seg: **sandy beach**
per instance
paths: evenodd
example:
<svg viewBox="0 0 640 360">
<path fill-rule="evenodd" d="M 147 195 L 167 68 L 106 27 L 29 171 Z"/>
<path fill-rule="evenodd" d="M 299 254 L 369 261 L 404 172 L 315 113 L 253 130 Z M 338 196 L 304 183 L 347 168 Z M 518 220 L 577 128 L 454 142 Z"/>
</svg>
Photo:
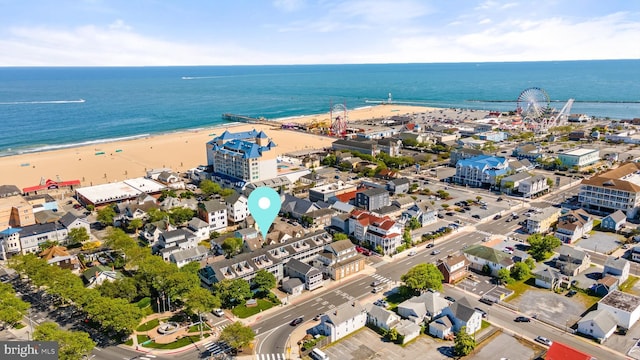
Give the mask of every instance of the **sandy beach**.
<svg viewBox="0 0 640 360">
<path fill-rule="evenodd" d="M 281 154 L 297 150 L 328 147 L 336 139 L 275 128 L 267 125 L 239 124 L 231 124 L 195 131 L 185 131 L 124 141 L 118 141 L 87 146 L 18 155 L 0 158 L 0 184 L 15 185 L 21 188 L 38 185 L 41 179 L 80 180 L 83 186 L 87 186 L 137 177 L 145 175 L 146 170 L 163 167 L 169 167 L 176 171 L 183 171 L 206 163 L 205 144 L 215 135 L 221 134 L 226 129 L 234 132 L 254 129 L 265 131 L 277 145 L 276 154 Z M 392 105 L 379 105 L 348 111 L 349 122 L 436 110 L 428 107 Z M 282 120 L 287 123 L 299 123 L 313 121 L 328 121 L 330 117 L 329 113 L 304 116 Z"/>
</svg>

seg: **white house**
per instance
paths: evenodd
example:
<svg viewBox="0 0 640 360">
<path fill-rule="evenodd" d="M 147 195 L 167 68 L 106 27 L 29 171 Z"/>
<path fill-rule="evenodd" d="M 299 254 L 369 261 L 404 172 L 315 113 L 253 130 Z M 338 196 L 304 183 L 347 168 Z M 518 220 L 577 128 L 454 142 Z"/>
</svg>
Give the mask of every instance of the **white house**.
<svg viewBox="0 0 640 360">
<path fill-rule="evenodd" d="M 316 331 L 320 334 L 327 336 L 332 343 L 352 333 L 366 325 L 367 317 L 367 311 L 356 301 L 345 303 L 323 314 L 320 320 L 320 324 L 315 327 Z"/>
<path fill-rule="evenodd" d="M 221 201 L 212 200 L 210 201 L 206 201 L 198 204 L 198 217 L 209 224 L 210 231 L 212 232 L 226 229 L 228 223 L 227 218 L 227 212 L 226 205 L 220 202 Z"/>
<path fill-rule="evenodd" d="M 483 245 L 472 245 L 463 250 L 464 255 L 466 256 L 470 263 L 470 267 L 478 271 L 482 271 L 484 266 L 487 265 L 490 269 L 492 274 L 496 275 L 499 270 L 504 268 L 509 269 L 513 268 L 514 262 L 509 254 Z"/>
<path fill-rule="evenodd" d="M 416 323 L 420 323 L 425 319 L 432 319 L 439 316 L 442 312 L 449 304 L 447 300 L 440 296 L 440 293 L 435 291 L 428 291 L 418 296 L 416 296 L 404 301 L 398 305 L 397 310 L 399 315 Z"/>
<path fill-rule="evenodd" d="M 425 226 L 433 223 L 437 221 L 437 210 L 427 205 L 419 205 L 415 203 L 414 204 L 402 212 L 401 218 L 401 222 L 406 224 L 408 222 L 413 218 L 417 218 L 421 226 Z"/>
<path fill-rule="evenodd" d="M 627 293 L 622 292 L 618 290 L 614 290 L 608 294 L 598 302 L 597 310 L 605 310 L 614 316 L 618 325 L 628 329 L 636 323 L 640 317 L 640 297 Z"/>
<path fill-rule="evenodd" d="M 454 326 L 452 321 L 446 316 L 442 316 L 429 323 L 429 334 L 439 338 L 444 339 L 453 335 L 453 328 Z"/>
<path fill-rule="evenodd" d="M 176 264 L 178 268 L 180 268 L 189 263 L 195 261 L 199 261 L 203 259 L 207 256 L 208 252 L 207 248 L 205 246 L 199 245 L 198 246 L 190 248 L 178 250 L 171 253 L 169 257 L 169 261 Z"/>
<path fill-rule="evenodd" d="M 226 197 L 225 198 L 227 213 L 228 220 L 233 223 L 238 223 L 245 220 L 249 214 L 248 207 L 248 198 L 238 192 L 234 192 L 234 193 Z"/>
<path fill-rule="evenodd" d="M 171 231 L 177 229 L 167 220 L 161 220 L 159 221 L 153 222 L 145 224 L 140 234 L 141 237 L 148 242 L 149 246 L 153 247 L 157 245 L 158 238 L 163 232 L 167 231 Z"/>
<path fill-rule="evenodd" d="M 602 277 L 609 275 L 613 276 L 619 279 L 619 284 L 623 283 L 628 279 L 630 268 L 630 263 L 625 259 L 621 257 L 613 257 L 611 256 L 606 259 L 603 270 Z"/>
<path fill-rule="evenodd" d="M 208 240 L 210 233 L 209 228 L 210 230 L 209 224 L 202 220 L 194 216 L 188 223 L 187 228 L 195 234 L 197 241 Z"/>
<path fill-rule="evenodd" d="M 481 328 L 482 314 L 476 310 L 474 308 L 466 297 L 464 297 L 442 310 L 442 315 L 447 317 L 453 322 L 453 333 L 458 332 L 464 326 L 468 334 L 473 334 Z"/>
<path fill-rule="evenodd" d="M 607 311 L 602 309 L 598 309 L 590 312 L 581 319 L 577 324 L 578 326 L 577 331 L 582 334 L 589 336 L 596 339 L 601 343 L 611 336 L 615 331 L 617 326 L 617 322 L 615 317 Z"/>
<path fill-rule="evenodd" d="M 386 309 L 377 305 L 369 304 L 367 311 L 367 322 L 377 327 L 388 331 L 393 328 L 400 323 L 400 317 L 393 312 Z"/>
</svg>

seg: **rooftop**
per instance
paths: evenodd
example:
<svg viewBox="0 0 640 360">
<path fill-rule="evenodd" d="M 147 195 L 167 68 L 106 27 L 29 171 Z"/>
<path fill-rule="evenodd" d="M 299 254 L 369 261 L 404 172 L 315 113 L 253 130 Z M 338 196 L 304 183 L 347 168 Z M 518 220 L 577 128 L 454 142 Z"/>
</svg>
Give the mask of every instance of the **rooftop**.
<svg viewBox="0 0 640 360">
<path fill-rule="evenodd" d="M 575 156 L 581 156 L 595 152 L 597 152 L 600 150 L 594 149 L 579 148 L 564 153 L 564 155 Z"/>
<path fill-rule="evenodd" d="M 607 295 L 599 301 L 599 304 L 603 304 L 629 313 L 635 311 L 640 305 L 640 297 L 630 294 L 626 293 L 616 290 L 614 290 Z"/>
</svg>

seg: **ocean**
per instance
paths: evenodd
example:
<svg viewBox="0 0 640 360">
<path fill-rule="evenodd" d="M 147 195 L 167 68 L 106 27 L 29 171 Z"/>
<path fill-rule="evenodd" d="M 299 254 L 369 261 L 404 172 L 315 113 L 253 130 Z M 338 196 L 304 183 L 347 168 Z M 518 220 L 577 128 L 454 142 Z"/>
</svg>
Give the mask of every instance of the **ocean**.
<svg viewBox="0 0 640 360">
<path fill-rule="evenodd" d="M 371 106 L 373 101 L 386 100 L 390 92 L 394 102 L 428 106 L 508 111 L 515 109 L 517 99 L 523 90 L 534 87 L 542 89 L 549 95 L 552 108 L 561 109 L 569 98 L 576 99 L 571 112 L 618 119 L 640 117 L 640 60 L 610 60 L 606 61 L 566 61 L 499 63 L 386 64 L 356 65 L 229 66 L 165 67 L 104 67 L 0 68 L 0 156 L 129 138 L 220 125 L 224 123 L 220 114 L 229 113 L 272 119 L 328 112 L 332 104 L 345 104 L 349 109 Z"/>
</svg>

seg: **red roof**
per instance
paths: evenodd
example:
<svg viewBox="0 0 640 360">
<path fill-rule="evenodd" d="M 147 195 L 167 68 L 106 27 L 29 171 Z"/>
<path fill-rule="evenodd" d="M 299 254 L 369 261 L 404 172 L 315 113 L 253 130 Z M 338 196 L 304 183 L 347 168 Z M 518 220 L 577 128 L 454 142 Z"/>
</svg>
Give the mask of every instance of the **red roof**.
<svg viewBox="0 0 640 360">
<path fill-rule="evenodd" d="M 345 193 L 338 195 L 336 195 L 336 198 L 340 201 L 346 203 L 350 203 L 348 202 L 356 197 L 356 191 L 352 191 L 350 192 Z"/>
<path fill-rule="evenodd" d="M 414 130 L 415 126 L 415 124 L 414 123 L 410 123 L 405 125 L 406 129 L 410 130 Z"/>
<path fill-rule="evenodd" d="M 356 209 L 356 210 L 352 211 L 351 216 L 352 218 L 357 220 L 361 224 L 364 226 L 371 224 L 380 228 L 384 230 L 389 230 L 394 226 L 395 222 L 387 216 L 383 217 L 379 217 L 370 213 L 366 211 Z"/>
<path fill-rule="evenodd" d="M 545 360 L 591 360 L 594 358 L 590 355 L 572 348 L 564 344 L 554 341 L 547 352 Z"/>
<path fill-rule="evenodd" d="M 58 182 L 48 179 L 44 185 L 40 185 L 24 188 L 22 189 L 23 193 L 27 193 L 37 191 L 49 189 L 56 189 L 61 187 L 76 186 L 81 186 L 80 180 L 74 180 L 68 181 Z"/>
</svg>

